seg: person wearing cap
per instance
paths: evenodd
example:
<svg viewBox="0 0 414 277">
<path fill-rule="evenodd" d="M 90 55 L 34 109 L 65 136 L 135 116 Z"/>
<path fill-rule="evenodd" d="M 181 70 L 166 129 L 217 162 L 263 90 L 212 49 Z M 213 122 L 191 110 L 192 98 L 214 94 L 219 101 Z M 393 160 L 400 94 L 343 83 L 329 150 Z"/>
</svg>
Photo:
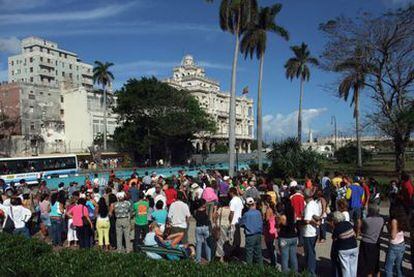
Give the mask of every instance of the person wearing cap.
<svg viewBox="0 0 414 277">
<path fill-rule="evenodd" d="M 303 226 L 301 235 L 303 236 L 304 249 L 307 268 L 311 274 L 316 276 L 316 256 L 315 247 L 317 239 L 317 229 L 320 223 L 320 219 L 319 218 L 321 214 L 321 210 L 317 202 L 313 198 L 313 193 L 311 189 L 305 189 L 304 194 L 306 205 L 304 211 Z"/>
<path fill-rule="evenodd" d="M 249 209 L 241 218 L 239 222 L 240 226 L 244 228 L 245 240 L 246 261 L 248 264 L 252 264 L 253 260 L 262 267 L 263 263 L 262 250 L 261 245 L 262 241 L 263 221 L 261 213 L 256 209 L 256 205 L 255 200 L 251 197 L 246 198 L 246 203 Z"/>
<path fill-rule="evenodd" d="M 192 200 L 195 201 L 201 199 L 201 198 L 203 194 L 203 188 L 200 187 L 197 183 L 193 183 L 191 186 L 192 192 Z"/>
<path fill-rule="evenodd" d="M 362 209 L 364 201 L 365 193 L 364 195 L 364 190 L 359 183 L 361 179 L 357 176 L 354 177 L 354 182 L 348 187 L 346 193 L 346 197 L 349 201 L 349 207 L 350 217 L 352 221 L 354 224 L 354 228 L 357 236 L 359 236 L 360 232 L 362 212 Z"/>
<path fill-rule="evenodd" d="M 123 242 L 123 237 L 125 238 L 126 252 L 131 252 L 132 248 L 130 237 L 130 221 L 131 207 L 131 203 L 125 199 L 125 192 L 121 191 L 116 194 L 116 196 L 118 201 L 112 204 L 111 203 L 109 215 L 115 214 L 116 218 L 116 227 L 117 249 L 118 252 L 123 252 L 124 250 L 122 240 Z"/>
<path fill-rule="evenodd" d="M 164 191 L 162 189 L 162 185 L 158 183 L 155 186 L 155 190 L 153 194 L 150 196 L 154 199 L 154 203 L 158 203 L 156 202 L 161 201 L 163 202 L 163 209 L 165 209 L 167 207 L 166 202 L 167 204 L 167 200 Z"/>
</svg>

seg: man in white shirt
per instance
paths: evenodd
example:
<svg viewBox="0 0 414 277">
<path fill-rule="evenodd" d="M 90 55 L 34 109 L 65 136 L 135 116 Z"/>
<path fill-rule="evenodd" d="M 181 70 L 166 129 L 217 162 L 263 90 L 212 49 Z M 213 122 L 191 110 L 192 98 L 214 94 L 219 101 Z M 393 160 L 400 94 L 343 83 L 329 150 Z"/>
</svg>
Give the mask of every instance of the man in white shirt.
<svg viewBox="0 0 414 277">
<path fill-rule="evenodd" d="M 229 216 L 230 228 L 230 242 L 233 241 L 232 246 L 232 253 L 229 254 L 232 256 L 237 256 L 240 252 L 241 237 L 239 221 L 242 216 L 243 204 L 242 200 L 238 195 L 236 188 L 233 187 L 229 189 L 229 195 L 231 199 L 229 204 L 230 212 Z"/>
<path fill-rule="evenodd" d="M 320 208 L 317 202 L 313 198 L 313 193 L 311 189 L 305 189 L 304 194 L 306 205 L 304 211 L 303 228 L 302 233 L 304 241 L 305 261 L 306 259 L 307 268 L 311 273 L 316 276 L 316 256 L 315 247 L 317 239 L 317 228 L 320 223 Z"/>
<path fill-rule="evenodd" d="M 163 203 L 163 209 L 167 208 L 166 207 L 166 197 L 164 191 L 162 191 L 162 188 L 160 184 L 156 184 L 155 186 L 155 190 L 153 194 L 151 196 L 153 197 L 155 205 L 158 201 L 162 201 Z"/>
<path fill-rule="evenodd" d="M 180 233 L 184 233 L 184 237 L 182 243 L 187 243 L 187 234 L 188 222 L 191 215 L 188 205 L 185 203 L 183 201 L 185 197 L 181 191 L 178 191 L 177 196 L 177 200 L 170 205 L 168 216 L 169 221 L 171 225 L 171 234 Z"/>
<path fill-rule="evenodd" d="M 203 188 L 200 187 L 197 183 L 193 183 L 191 186 L 192 192 L 192 197 L 193 201 L 195 201 L 201 199 L 203 192 Z"/>
</svg>

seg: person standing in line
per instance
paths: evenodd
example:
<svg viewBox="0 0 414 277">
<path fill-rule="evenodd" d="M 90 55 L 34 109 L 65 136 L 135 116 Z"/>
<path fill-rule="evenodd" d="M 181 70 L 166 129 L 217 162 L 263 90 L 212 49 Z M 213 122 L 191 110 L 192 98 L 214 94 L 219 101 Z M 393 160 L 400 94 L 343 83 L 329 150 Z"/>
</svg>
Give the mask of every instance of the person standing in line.
<svg viewBox="0 0 414 277">
<path fill-rule="evenodd" d="M 204 246 L 207 261 L 210 262 L 211 260 L 211 249 L 209 243 L 209 239 L 211 235 L 210 232 L 210 228 L 211 224 L 208 216 L 206 212 L 206 202 L 203 198 L 199 202 L 199 206 L 194 212 L 194 217 L 196 221 L 195 235 L 196 239 L 196 262 L 199 263 L 201 262 L 202 250 Z"/>
<path fill-rule="evenodd" d="M 239 221 L 242 216 L 243 207 L 243 203 L 241 199 L 238 195 L 236 188 L 232 187 L 229 191 L 229 195 L 231 199 L 229 203 L 230 215 L 229 214 L 230 229 L 229 234 L 232 238 L 232 244 L 230 256 L 234 256 L 239 257 L 240 250 L 241 238 L 240 226 Z"/>
<path fill-rule="evenodd" d="M 10 206 L 6 206 L 0 203 L 0 208 L 3 212 L 5 216 L 10 218 L 14 223 L 15 230 L 6 231 L 3 225 L 3 232 L 9 232 L 15 235 L 21 235 L 27 238 L 30 238 L 29 230 L 26 226 L 27 222 L 31 219 L 32 214 L 30 210 L 22 206 L 22 201 L 20 197 L 11 197 L 10 200 Z"/>
<path fill-rule="evenodd" d="M 93 225 L 91 220 L 89 216 L 88 210 L 86 206 L 86 198 L 78 198 L 78 204 L 73 207 L 68 213 L 68 216 L 72 217 L 73 221 L 73 225 L 75 226 L 76 230 L 76 234 L 79 241 L 79 248 L 91 248 L 90 239 L 90 235 Z M 86 221 L 82 220 L 86 218 Z"/>
<path fill-rule="evenodd" d="M 263 221 L 260 211 L 256 209 L 256 205 L 255 200 L 251 197 L 246 198 L 246 203 L 249 209 L 242 217 L 240 220 L 240 224 L 244 229 L 246 245 L 245 247 L 246 253 L 246 262 L 251 265 L 254 259 L 258 265 L 262 266 L 263 264 L 262 250 L 261 245 L 262 241 Z"/>
<path fill-rule="evenodd" d="M 316 276 L 316 253 L 315 248 L 317 237 L 317 229 L 320 224 L 320 210 L 319 206 L 313 198 L 312 189 L 305 189 L 304 194 L 306 205 L 304 211 L 303 227 L 302 232 L 304 244 L 304 249 L 307 268 L 311 274 Z"/>
<path fill-rule="evenodd" d="M 394 267 L 396 270 L 398 277 L 403 277 L 402 265 L 404 253 L 406 247 L 404 237 L 404 231 L 407 231 L 409 222 L 403 203 L 401 203 L 394 207 L 390 216 L 390 221 L 388 225 L 387 225 L 390 236 L 389 245 L 386 257 L 385 266 L 385 276 L 390 277 L 394 276 Z"/>
<path fill-rule="evenodd" d="M 62 240 L 63 222 L 64 208 L 62 203 L 58 201 L 58 194 L 54 192 L 51 196 L 51 212 L 50 210 L 51 230 L 52 240 L 53 246 L 62 246 Z"/>
<path fill-rule="evenodd" d="M 362 238 L 359 249 L 358 262 L 358 266 L 357 275 L 361 277 L 365 277 L 366 276 L 370 277 L 379 276 L 380 270 L 379 266 L 380 254 L 380 247 L 379 240 L 384 224 L 384 220 L 379 214 L 379 210 L 378 206 L 374 204 L 369 206 L 368 209 L 367 218 L 363 219 L 361 230 Z"/>
<path fill-rule="evenodd" d="M 303 246 L 303 239 L 302 228 L 301 223 L 302 225 L 303 214 L 305 206 L 305 199 L 298 185 L 290 188 L 291 192 L 290 201 L 291 201 L 291 205 L 294 211 L 295 218 L 295 222 L 297 227 L 298 233 L 298 242 L 300 247 Z"/>
<path fill-rule="evenodd" d="M 355 178 L 354 176 L 354 183 L 349 186 L 346 193 L 346 197 L 349 201 L 350 215 L 352 221 L 354 225 L 354 229 L 358 238 L 359 234 L 360 236 L 360 232 L 362 213 L 362 209 L 365 198 L 364 190 L 359 183 L 360 181 L 360 177 L 356 176 Z"/>
<path fill-rule="evenodd" d="M 142 245 L 146 234 L 148 233 L 148 223 L 149 205 L 148 201 L 147 201 L 143 192 L 140 192 L 139 195 L 138 199 L 140 200 L 133 205 L 133 209 L 135 216 L 135 230 L 134 245 L 136 251 L 138 249 L 138 245 Z"/>
<path fill-rule="evenodd" d="M 110 222 L 108 214 L 109 212 L 108 207 L 104 198 L 102 197 L 101 197 L 98 202 L 97 209 L 95 210 L 97 219 L 96 222 L 96 226 L 98 237 L 98 244 L 102 249 L 103 250 L 109 250 L 110 246 L 109 238 Z"/>
<path fill-rule="evenodd" d="M 111 205 L 110 210 L 110 214 L 115 214 L 116 218 L 116 227 L 117 249 L 118 252 L 124 252 L 123 242 L 123 237 L 125 240 L 125 249 L 128 254 L 132 249 L 130 235 L 130 221 L 131 207 L 131 203 L 125 199 L 125 192 L 121 191 L 116 194 L 118 201 Z"/>
<path fill-rule="evenodd" d="M 264 233 L 263 231 L 266 246 L 269 257 L 271 262 L 271 266 L 275 267 L 277 263 L 277 252 L 275 249 L 275 240 L 277 239 L 276 220 L 275 210 L 275 206 L 270 196 L 266 194 L 263 205 L 265 208 L 263 216 L 264 220 Z"/>
<path fill-rule="evenodd" d="M 298 272 L 297 249 L 298 237 L 296 228 L 295 219 L 295 214 L 289 198 L 285 197 L 282 201 L 282 212 L 279 221 L 278 243 L 281 255 L 281 264 L 283 272 L 291 271 Z"/>
<path fill-rule="evenodd" d="M 333 268 L 337 269 L 337 276 L 339 275 L 343 277 L 357 277 L 358 253 L 358 247 L 355 232 L 351 223 L 345 220 L 344 216 L 340 211 L 335 211 L 332 215 L 331 221 L 333 229 L 332 237 L 333 241 L 332 246 L 333 250 L 331 252 L 335 253 L 334 256 L 334 264 L 338 265 Z"/>
<path fill-rule="evenodd" d="M 183 233 L 184 235 L 182 243 L 186 243 L 187 241 L 187 234 L 188 222 L 191 215 L 188 205 L 183 201 L 185 197 L 183 193 L 180 190 L 177 195 L 177 201 L 173 202 L 170 207 L 168 214 L 168 218 L 171 225 L 171 234 L 179 233 Z"/>
</svg>

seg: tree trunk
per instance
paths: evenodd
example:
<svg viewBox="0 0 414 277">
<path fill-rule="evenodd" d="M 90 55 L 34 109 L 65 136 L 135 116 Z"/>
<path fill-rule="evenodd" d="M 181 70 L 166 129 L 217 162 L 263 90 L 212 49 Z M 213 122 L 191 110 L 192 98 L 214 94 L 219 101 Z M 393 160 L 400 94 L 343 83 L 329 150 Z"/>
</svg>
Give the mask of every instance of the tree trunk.
<svg viewBox="0 0 414 277">
<path fill-rule="evenodd" d="M 264 54 L 261 54 L 260 58 L 259 71 L 258 91 L 257 102 L 257 140 L 258 162 L 258 166 L 259 170 L 263 170 L 263 164 L 262 143 L 263 137 L 262 131 L 263 133 L 262 126 L 262 86 L 263 70 L 264 58 Z"/>
<path fill-rule="evenodd" d="M 303 77 L 301 78 L 300 89 L 299 107 L 298 114 L 298 140 L 301 145 L 302 142 L 302 103 L 303 97 L 304 83 L 304 79 Z"/>
<path fill-rule="evenodd" d="M 233 177 L 234 173 L 235 165 L 235 145 L 236 139 L 235 135 L 236 115 L 236 78 L 237 64 L 239 48 L 239 35 L 237 30 L 236 35 L 234 53 L 233 59 L 231 83 L 230 94 L 229 120 L 229 176 Z"/>
<path fill-rule="evenodd" d="M 103 135 L 103 150 L 106 151 L 107 149 L 107 98 L 106 85 L 103 85 L 103 110 L 104 108 L 103 115 L 104 126 Z"/>
<path fill-rule="evenodd" d="M 357 165 L 360 170 L 362 167 L 362 150 L 360 134 L 359 112 L 359 92 L 358 88 L 355 88 L 354 91 L 354 96 L 355 100 L 354 105 L 354 111 L 355 121 L 356 127 L 355 125 L 356 130 L 357 146 L 357 150 L 358 154 L 357 159 Z"/>
<path fill-rule="evenodd" d="M 406 147 L 409 141 L 409 134 L 404 136 L 404 135 L 398 132 L 397 131 L 393 138 L 395 153 L 395 169 L 397 173 L 402 173 L 405 169 L 405 155 Z"/>
</svg>

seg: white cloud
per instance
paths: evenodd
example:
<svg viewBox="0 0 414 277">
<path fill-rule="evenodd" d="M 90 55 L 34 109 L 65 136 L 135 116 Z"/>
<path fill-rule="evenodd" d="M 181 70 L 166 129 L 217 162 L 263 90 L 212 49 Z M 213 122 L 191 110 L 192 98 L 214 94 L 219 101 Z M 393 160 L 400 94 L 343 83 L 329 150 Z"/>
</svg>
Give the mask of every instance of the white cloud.
<svg viewBox="0 0 414 277">
<path fill-rule="evenodd" d="M 48 1 L 49 0 L 0 0 L 0 6 L 2 10 L 6 10 L 9 11 L 13 10 L 30 9 L 41 6 L 45 5 Z"/>
<path fill-rule="evenodd" d="M 33 23 L 47 22 L 68 21 L 73 21 L 92 20 L 110 17 L 121 13 L 129 9 L 135 3 L 131 3 L 111 5 L 89 10 L 81 11 L 54 12 L 46 13 L 24 13 L 4 14 L 0 15 L 0 24 L 10 24 Z"/>
<path fill-rule="evenodd" d="M 16 37 L 12 37 L 4 38 L 0 37 L 0 52 L 3 52 L 11 54 L 19 53 L 20 51 L 20 40 Z"/>
<path fill-rule="evenodd" d="M 283 138 L 297 135 L 297 129 L 298 111 L 295 111 L 286 115 L 280 114 L 273 115 L 269 114 L 263 117 L 263 126 L 264 134 L 271 139 Z M 302 132 L 303 136 L 309 132 L 310 125 L 313 120 L 318 117 L 322 114 L 327 111 L 327 108 L 316 108 L 312 109 L 302 109 Z"/>
</svg>

